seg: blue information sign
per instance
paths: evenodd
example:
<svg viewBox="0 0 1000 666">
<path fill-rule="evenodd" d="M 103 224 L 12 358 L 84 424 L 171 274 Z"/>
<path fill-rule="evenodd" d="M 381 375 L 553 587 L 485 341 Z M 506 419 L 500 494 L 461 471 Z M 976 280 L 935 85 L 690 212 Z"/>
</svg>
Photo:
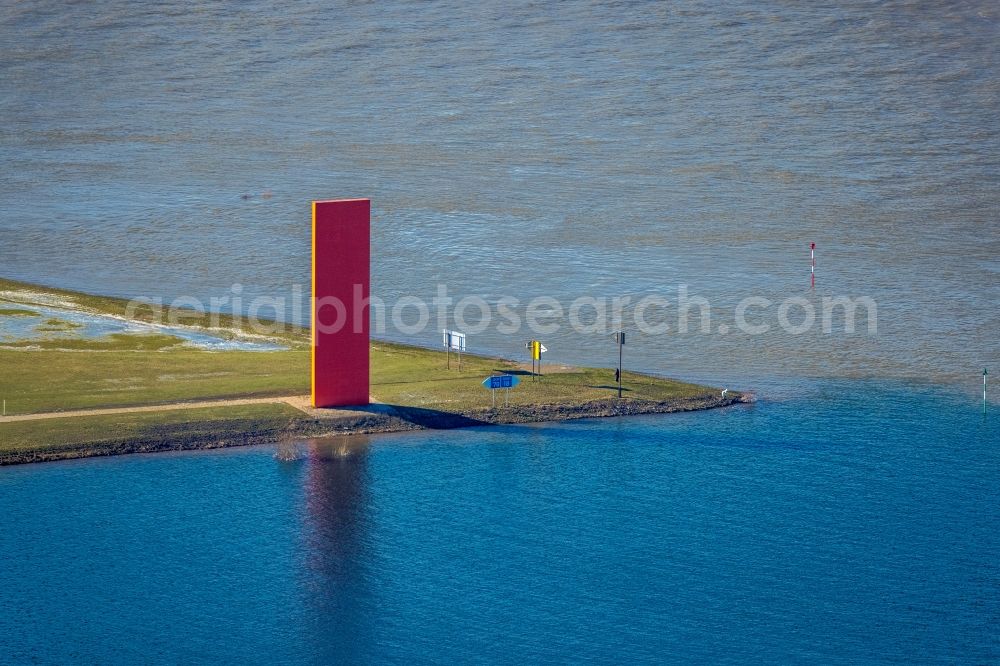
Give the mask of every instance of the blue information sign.
<svg viewBox="0 0 1000 666">
<path fill-rule="evenodd" d="M 493 376 L 486 378 L 481 384 L 486 388 L 492 390 L 515 387 L 521 382 L 516 376 L 504 374 L 506 375 Z"/>
</svg>

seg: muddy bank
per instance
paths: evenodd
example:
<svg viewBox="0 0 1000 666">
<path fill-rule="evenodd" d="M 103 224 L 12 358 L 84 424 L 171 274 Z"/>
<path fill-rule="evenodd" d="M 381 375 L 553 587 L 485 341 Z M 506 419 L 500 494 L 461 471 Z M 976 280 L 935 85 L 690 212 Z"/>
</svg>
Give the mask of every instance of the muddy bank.
<svg viewBox="0 0 1000 666">
<path fill-rule="evenodd" d="M 330 435 L 386 433 L 430 429 L 448 429 L 492 425 L 552 422 L 576 419 L 667 413 L 711 409 L 753 401 L 752 395 L 730 392 L 726 397 L 708 396 L 662 401 L 604 399 L 573 405 L 539 405 L 477 410 L 459 413 L 400 406 L 376 405 L 340 416 L 335 413 L 320 418 L 300 417 L 282 424 L 248 419 L 235 426 L 232 422 L 220 423 L 220 433 L 204 433 L 212 422 L 200 422 L 202 432 L 192 433 L 173 427 L 158 428 L 140 438 L 93 441 L 32 450 L 11 451 L 0 454 L 0 465 L 24 464 L 91 457 L 174 451 L 201 450 L 276 443 L 282 439 Z"/>
</svg>

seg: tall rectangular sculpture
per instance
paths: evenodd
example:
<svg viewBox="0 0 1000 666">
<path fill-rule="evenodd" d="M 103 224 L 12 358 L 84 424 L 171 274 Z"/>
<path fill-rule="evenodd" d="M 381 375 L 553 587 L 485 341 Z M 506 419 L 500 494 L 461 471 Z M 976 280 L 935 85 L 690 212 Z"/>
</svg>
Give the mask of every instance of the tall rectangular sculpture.
<svg viewBox="0 0 1000 666">
<path fill-rule="evenodd" d="M 370 227 L 370 199 L 350 199 L 346 200 L 314 201 L 312 205 L 312 405 L 318 407 L 357 406 L 369 404 L 369 363 Z"/>
</svg>

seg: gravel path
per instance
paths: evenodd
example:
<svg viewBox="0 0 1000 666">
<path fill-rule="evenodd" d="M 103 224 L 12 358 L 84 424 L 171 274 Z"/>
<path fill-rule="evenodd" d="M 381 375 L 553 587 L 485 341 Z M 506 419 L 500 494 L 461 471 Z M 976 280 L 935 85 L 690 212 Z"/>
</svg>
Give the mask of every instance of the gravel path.
<svg viewBox="0 0 1000 666">
<path fill-rule="evenodd" d="M 0 423 L 65 418 L 150 412 L 260 404 L 272 404 L 285 403 L 307 413 L 311 412 L 309 396 L 279 396 L 274 397 L 210 400 L 190 402 L 115 408 L 102 408 L 35 413 L 18 415 L 0 416 Z"/>
</svg>

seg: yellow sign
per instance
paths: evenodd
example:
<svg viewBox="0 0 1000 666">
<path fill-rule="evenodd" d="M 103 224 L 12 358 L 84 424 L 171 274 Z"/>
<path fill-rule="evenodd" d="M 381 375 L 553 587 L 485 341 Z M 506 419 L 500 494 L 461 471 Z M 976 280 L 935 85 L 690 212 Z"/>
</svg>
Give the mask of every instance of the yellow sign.
<svg viewBox="0 0 1000 666">
<path fill-rule="evenodd" d="M 541 354 L 541 345 L 540 341 L 534 340 L 531 343 L 531 351 L 533 360 L 540 360 Z"/>
</svg>

